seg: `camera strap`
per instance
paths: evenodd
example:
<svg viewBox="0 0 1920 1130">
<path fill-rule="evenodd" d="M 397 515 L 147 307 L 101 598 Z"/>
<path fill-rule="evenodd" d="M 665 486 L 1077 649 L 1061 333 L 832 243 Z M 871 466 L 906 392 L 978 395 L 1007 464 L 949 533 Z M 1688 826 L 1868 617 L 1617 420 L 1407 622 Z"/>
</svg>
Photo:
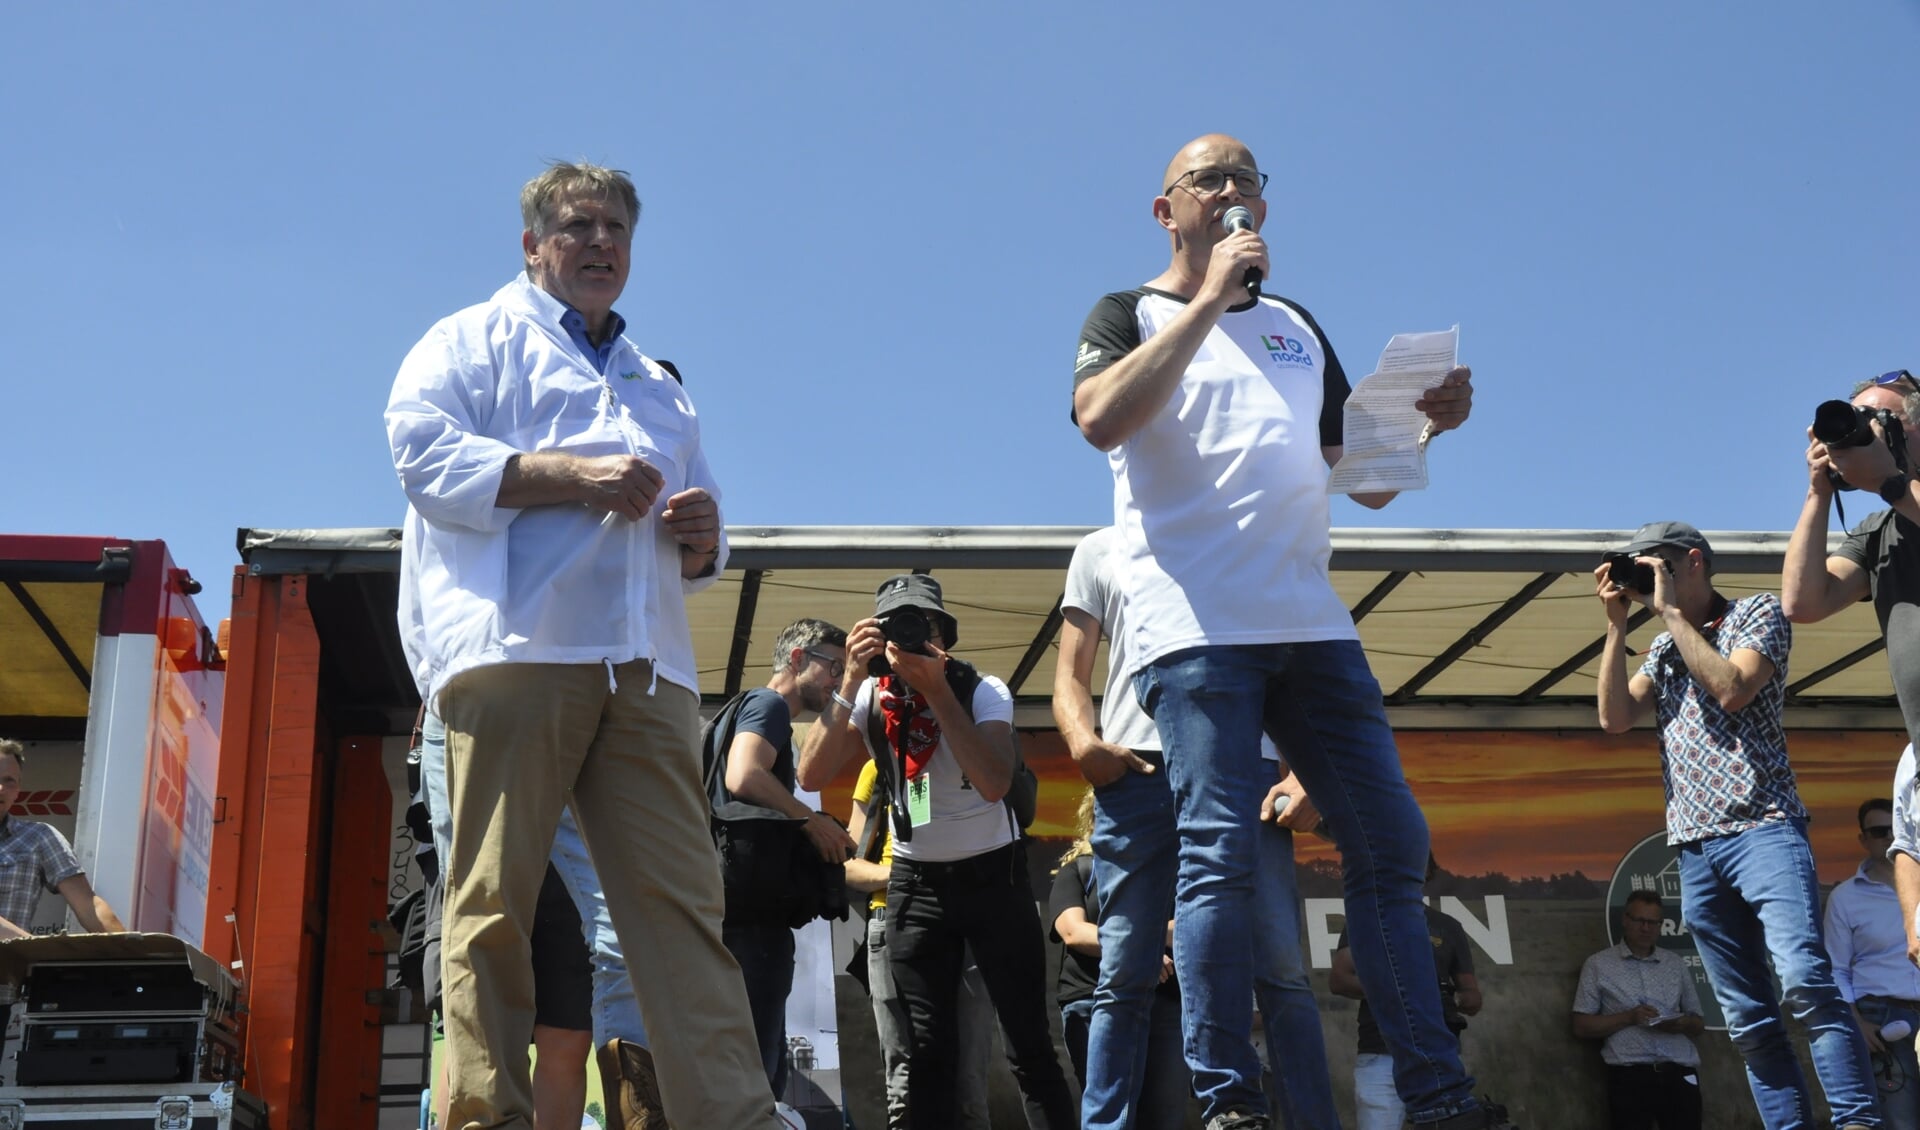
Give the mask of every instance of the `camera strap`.
<svg viewBox="0 0 1920 1130">
<path fill-rule="evenodd" d="M 897 747 L 891 738 L 878 700 L 883 692 L 876 678 L 873 691 L 873 705 L 868 712 L 866 737 L 870 755 L 876 766 L 876 790 L 888 797 L 887 810 L 893 826 L 892 834 L 896 842 L 912 842 L 912 826 L 906 807 L 906 768 L 904 752 Z"/>
</svg>

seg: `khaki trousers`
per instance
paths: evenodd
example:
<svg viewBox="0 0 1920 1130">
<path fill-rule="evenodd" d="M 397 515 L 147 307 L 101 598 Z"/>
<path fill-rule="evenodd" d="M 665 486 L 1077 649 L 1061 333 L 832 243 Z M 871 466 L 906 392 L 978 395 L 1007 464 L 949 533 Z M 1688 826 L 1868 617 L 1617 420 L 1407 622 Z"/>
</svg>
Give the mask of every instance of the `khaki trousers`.
<svg viewBox="0 0 1920 1130">
<path fill-rule="evenodd" d="M 449 1122 L 462 1130 L 531 1130 L 534 1116 L 527 1050 L 535 1018 L 529 937 L 541 884 L 562 808 L 570 802 L 601 882 L 651 1041 L 666 1113 L 674 1125 L 719 1130 L 763 1130 L 773 1123 L 772 1097 L 759 1058 L 742 975 L 720 938 L 724 901 L 700 771 L 698 699 L 685 688 L 661 682 L 649 696 L 650 662 L 637 660 L 616 667 L 617 692 L 604 664 L 500 664 L 464 671 L 440 691 L 439 709 L 447 728 L 447 778 L 452 827 L 444 920 L 444 1007 L 451 1094 Z"/>
</svg>

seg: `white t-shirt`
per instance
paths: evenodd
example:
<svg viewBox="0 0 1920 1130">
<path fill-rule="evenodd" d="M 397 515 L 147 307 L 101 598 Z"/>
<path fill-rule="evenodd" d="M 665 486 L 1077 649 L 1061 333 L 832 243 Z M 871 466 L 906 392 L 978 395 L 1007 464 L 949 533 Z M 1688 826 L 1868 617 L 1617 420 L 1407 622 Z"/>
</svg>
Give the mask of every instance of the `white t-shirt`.
<svg viewBox="0 0 1920 1130">
<path fill-rule="evenodd" d="M 1096 619 L 1109 640 L 1107 679 L 1100 707 L 1101 736 L 1107 741 L 1130 750 L 1158 750 L 1162 748 L 1155 724 L 1139 707 L 1132 688 L 1124 646 L 1125 634 L 1124 598 L 1119 573 L 1125 562 L 1125 548 L 1116 529 L 1110 526 L 1086 536 L 1076 548 L 1070 562 L 1062 600 L 1063 607 L 1078 609 Z"/>
<path fill-rule="evenodd" d="M 1108 455 L 1115 484 L 1115 520 L 1128 551 L 1122 578 L 1126 594 L 1128 674 L 1174 651 L 1199 646 L 1358 639 L 1351 615 L 1330 584 L 1328 473 L 1321 446 L 1340 444 L 1346 376 L 1308 313 L 1284 299 L 1265 297 L 1224 314 L 1209 332 L 1164 409 Z M 1102 371 L 1165 326 L 1187 305 L 1179 297 L 1146 288 L 1105 297 L 1088 319 L 1077 360 L 1076 382 Z"/>
<path fill-rule="evenodd" d="M 930 862 L 947 862 L 979 855 L 1013 842 L 1014 832 L 1011 815 L 1003 802 L 985 800 L 965 777 L 943 733 L 929 764 L 931 822 L 914 828 L 912 840 L 895 840 L 893 847 L 896 858 Z M 1012 723 L 1014 714 L 1012 695 L 998 677 L 984 676 L 974 693 L 972 715 L 976 723 L 999 722 Z M 877 681 L 868 677 L 855 695 L 849 722 L 865 739 Z M 892 757 L 892 750 L 869 750 L 870 755 Z"/>
<path fill-rule="evenodd" d="M 1107 741 L 1130 750 L 1158 750 L 1162 748 L 1155 723 L 1140 707 L 1127 670 L 1124 599 L 1117 572 L 1124 561 L 1125 548 L 1115 527 L 1107 527 L 1089 534 L 1076 548 L 1069 566 L 1061 605 L 1077 609 L 1095 618 L 1109 639 L 1108 672 L 1100 709 L 1101 736 Z M 1263 758 L 1278 760 L 1277 748 L 1263 733 L 1261 740 Z"/>
</svg>

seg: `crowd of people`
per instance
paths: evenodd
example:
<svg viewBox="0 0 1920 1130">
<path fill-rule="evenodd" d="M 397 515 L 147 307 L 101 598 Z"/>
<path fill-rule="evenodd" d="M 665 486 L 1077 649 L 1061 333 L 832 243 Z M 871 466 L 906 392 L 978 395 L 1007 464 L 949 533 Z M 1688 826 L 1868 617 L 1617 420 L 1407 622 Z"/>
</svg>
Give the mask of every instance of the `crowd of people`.
<svg viewBox="0 0 1920 1130">
<path fill-rule="evenodd" d="M 622 1126 L 738 1129 L 782 1126 L 780 1007 L 793 976 L 792 934 L 742 897 L 759 834 L 721 809 L 742 804 L 784 818 L 793 848 L 871 898 L 867 971 L 885 1060 L 890 1125 L 928 1130 L 979 1124 L 981 1048 L 997 1024 L 1032 1128 L 1162 1127 L 1192 1100 L 1208 1130 L 1337 1127 L 1318 1007 L 1307 984 L 1292 836 L 1319 830 L 1339 849 L 1346 920 L 1332 988 L 1365 1003 L 1357 1080 L 1364 1124 L 1479 1130 L 1511 1124 L 1463 1067 L 1457 1032 L 1481 1004 L 1468 945 L 1422 902 L 1431 845 L 1352 617 L 1330 583 L 1328 469 L 1340 459 L 1348 379 L 1325 332 L 1301 303 L 1267 294 L 1266 176 L 1240 141 L 1208 134 L 1177 152 L 1151 201 L 1171 253 L 1160 275 L 1095 302 L 1075 354 L 1071 423 L 1110 464 L 1115 520 L 1076 551 L 1063 604 L 1054 716 L 1091 794 L 1082 837 L 1061 867 L 1044 924 L 1029 888 L 1021 810 L 1032 803 L 1005 684 L 949 656 L 962 628 L 932 576 L 903 573 L 880 585 L 873 614 L 846 628 L 800 620 L 778 637 L 771 678 L 703 732 L 685 597 L 714 582 L 729 555 L 718 486 L 702 451 L 700 418 L 674 367 L 639 353 L 617 312 L 641 206 L 624 173 L 556 163 L 522 190 L 524 272 L 488 299 L 436 323 L 402 362 L 385 414 L 394 465 L 408 500 L 399 622 L 427 715 L 423 755 L 443 881 L 441 995 L 447 1042 L 446 1124 L 468 1130 L 532 1126 L 545 1098 L 526 1049 L 578 1064 L 595 1048 Z M 1881 1126 L 1872 1062 L 1916 992 L 1893 981 L 1870 887 L 1894 880 L 1907 954 L 1920 876 L 1904 793 L 1861 824 L 1895 828 L 1891 864 L 1868 861 L 1841 908 L 1853 939 L 1844 962 L 1825 951 L 1810 852 L 1781 722 L 1791 628 L 1873 595 L 1910 730 L 1920 706 L 1920 654 L 1909 624 L 1920 501 L 1886 442 L 1808 448 L 1810 487 L 1780 595 L 1720 596 L 1708 541 L 1684 523 L 1652 523 L 1595 579 L 1608 623 L 1597 705 L 1608 731 L 1655 715 L 1688 921 L 1767 1126 L 1805 1126 L 1812 1110 L 1766 965 L 1771 954 L 1838 1127 Z M 1576 1034 L 1603 1040 L 1617 1125 L 1685 1126 L 1699 1001 L 1654 941 L 1649 895 L 1627 905 L 1622 945 L 1589 961 L 1573 1008 Z M 1892 502 L 1824 560 L 1826 507 L 1841 477 Z M 1061 997 L 1079 1103 L 1048 1034 L 1046 930 L 1071 954 L 1075 983 Z M 1460 427 L 1472 413 L 1472 373 L 1459 367 L 1416 400 L 1430 438 Z M 1920 420 L 1920 387 L 1902 372 L 1860 389 L 1855 403 Z M 798 801 L 862 762 L 848 827 Z M 1666 629 L 1630 676 L 1625 641 L 1635 601 Z M 1256 1001 L 1275 1083 L 1270 1100 L 1253 1037 Z M 1096 712 L 1091 678 L 1105 638 L 1110 672 Z M 571 931 L 580 947 L 543 946 L 541 934 Z M 793 718 L 819 716 L 796 749 Z M 1395 495 L 1353 494 L 1376 509 Z"/>
</svg>

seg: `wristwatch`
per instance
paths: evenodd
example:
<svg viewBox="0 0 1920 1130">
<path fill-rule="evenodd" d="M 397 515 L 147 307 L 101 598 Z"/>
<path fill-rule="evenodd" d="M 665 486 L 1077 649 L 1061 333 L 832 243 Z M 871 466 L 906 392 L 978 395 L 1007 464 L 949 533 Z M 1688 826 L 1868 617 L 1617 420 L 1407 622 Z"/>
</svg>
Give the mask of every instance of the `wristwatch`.
<svg viewBox="0 0 1920 1130">
<path fill-rule="evenodd" d="M 1895 504 L 1908 494 L 1909 476 L 1906 472 L 1897 472 L 1883 481 L 1878 490 L 1880 497 L 1889 504 Z"/>
</svg>

